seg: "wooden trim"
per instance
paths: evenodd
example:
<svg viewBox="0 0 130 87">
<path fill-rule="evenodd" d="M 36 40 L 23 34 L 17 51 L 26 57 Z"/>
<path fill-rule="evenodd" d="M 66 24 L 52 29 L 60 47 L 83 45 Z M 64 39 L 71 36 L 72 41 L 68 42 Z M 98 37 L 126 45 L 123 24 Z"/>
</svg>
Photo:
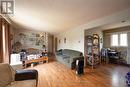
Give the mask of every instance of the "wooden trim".
<svg viewBox="0 0 130 87">
<path fill-rule="evenodd" d="M 2 47 L 3 49 L 2 42 L 2 19 L 0 15 L 0 63 L 4 62 L 3 61 L 3 54 Z"/>
<path fill-rule="evenodd" d="M 130 31 L 130 26 L 126 26 L 126 27 L 117 28 L 106 30 L 103 31 L 104 34 L 108 33 L 112 33 L 115 32 L 113 33 L 119 32 L 123 32 L 128 31 L 126 32 Z"/>
</svg>

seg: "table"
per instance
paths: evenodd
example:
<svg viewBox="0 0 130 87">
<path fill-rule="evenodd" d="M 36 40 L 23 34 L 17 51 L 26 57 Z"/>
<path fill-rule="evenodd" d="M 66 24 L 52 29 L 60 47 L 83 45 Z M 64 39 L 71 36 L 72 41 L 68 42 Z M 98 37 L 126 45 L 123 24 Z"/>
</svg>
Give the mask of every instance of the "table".
<svg viewBox="0 0 130 87">
<path fill-rule="evenodd" d="M 48 64 L 48 57 L 46 55 L 45 57 L 41 57 L 37 59 L 28 60 L 26 59 L 27 60 L 22 60 L 23 63 L 23 67 L 26 68 L 27 66 L 27 64 L 31 63 L 31 66 L 33 66 L 33 63 L 37 62 L 41 62 L 46 61 Z"/>
<path fill-rule="evenodd" d="M 120 53 L 116 51 L 112 51 L 108 52 L 108 54 L 109 62 L 114 63 L 112 62 L 119 63 L 119 57 L 120 59 L 119 55 Z"/>
</svg>

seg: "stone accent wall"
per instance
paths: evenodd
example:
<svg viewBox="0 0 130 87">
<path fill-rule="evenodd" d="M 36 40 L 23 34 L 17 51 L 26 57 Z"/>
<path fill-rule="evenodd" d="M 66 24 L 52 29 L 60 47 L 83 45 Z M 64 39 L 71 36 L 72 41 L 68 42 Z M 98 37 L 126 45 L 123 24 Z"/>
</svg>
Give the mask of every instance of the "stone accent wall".
<svg viewBox="0 0 130 87">
<path fill-rule="evenodd" d="M 21 51 L 21 49 L 24 49 L 33 48 L 41 50 L 46 50 L 44 49 L 48 50 L 48 33 L 44 32 L 31 31 L 27 30 L 12 29 L 11 32 L 13 36 L 12 45 L 12 51 L 17 53 Z"/>
</svg>

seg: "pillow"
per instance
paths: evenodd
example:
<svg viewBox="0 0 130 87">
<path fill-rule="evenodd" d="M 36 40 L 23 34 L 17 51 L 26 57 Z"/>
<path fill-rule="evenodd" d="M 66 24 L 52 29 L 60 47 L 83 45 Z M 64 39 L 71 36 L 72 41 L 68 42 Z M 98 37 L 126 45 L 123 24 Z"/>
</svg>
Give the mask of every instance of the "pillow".
<svg viewBox="0 0 130 87">
<path fill-rule="evenodd" d="M 70 56 L 64 55 L 62 55 L 63 59 L 68 58 L 70 58 Z"/>
<path fill-rule="evenodd" d="M 62 55 L 62 49 L 58 50 L 57 53 L 56 51 L 57 55 Z"/>
</svg>

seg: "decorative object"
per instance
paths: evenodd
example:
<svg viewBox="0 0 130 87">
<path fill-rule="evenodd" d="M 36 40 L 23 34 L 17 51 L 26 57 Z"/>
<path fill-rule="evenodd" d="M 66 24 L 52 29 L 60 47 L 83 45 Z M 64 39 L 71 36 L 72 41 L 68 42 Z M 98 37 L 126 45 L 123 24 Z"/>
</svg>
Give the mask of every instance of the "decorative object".
<svg viewBox="0 0 130 87">
<path fill-rule="evenodd" d="M 15 42 L 17 43 L 14 43 L 13 47 L 12 45 L 13 51 L 13 52 L 17 53 L 20 52 L 22 45 L 20 42 Z"/>
<path fill-rule="evenodd" d="M 42 48 L 46 50 L 46 45 L 43 45 Z"/>
<path fill-rule="evenodd" d="M 66 38 L 64 38 L 64 43 L 66 43 Z"/>
<path fill-rule="evenodd" d="M 60 40 L 59 38 L 59 42 L 60 44 Z"/>
</svg>

